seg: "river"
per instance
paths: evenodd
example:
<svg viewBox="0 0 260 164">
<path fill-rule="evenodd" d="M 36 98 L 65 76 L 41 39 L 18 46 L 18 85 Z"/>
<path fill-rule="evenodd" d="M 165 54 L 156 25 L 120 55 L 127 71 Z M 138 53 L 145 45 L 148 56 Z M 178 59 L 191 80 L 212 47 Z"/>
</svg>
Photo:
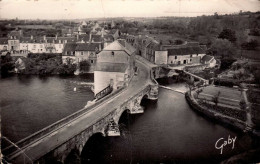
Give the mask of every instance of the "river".
<svg viewBox="0 0 260 164">
<path fill-rule="evenodd" d="M 120 126 L 125 125 L 127 126 L 123 126 L 120 137 L 106 137 L 102 139 L 96 137 L 95 146 L 93 146 L 91 151 L 87 151 L 83 149 L 83 151 L 97 153 L 89 157 L 83 152 L 82 156 L 84 161 L 81 163 L 87 163 L 91 157 L 93 163 L 171 163 L 193 163 L 197 162 L 212 163 L 216 163 L 234 154 L 245 151 L 253 147 L 256 140 L 244 133 L 232 130 L 203 117 L 192 109 L 187 103 L 183 94 L 160 88 L 159 91 L 159 97 L 157 102 L 147 101 L 142 102 L 142 104 L 145 108 L 145 112 L 143 114 L 135 115 L 125 115 Z M 220 153 L 220 149 L 216 149 L 215 146 L 216 141 L 223 137 L 227 141 L 229 136 L 236 139 L 234 143 L 234 148 L 232 149 L 232 144 L 225 146 L 221 155 Z M 183 83 L 174 83 L 169 79 L 170 83 L 162 82 L 160 84 L 173 88 L 186 91 L 188 90 Z M 217 146 L 221 145 L 225 142 L 221 139 Z M 98 150 L 100 148 L 104 149 L 102 151 Z"/>
<path fill-rule="evenodd" d="M 43 128 L 75 112 L 82 108 L 86 105 L 88 100 L 92 100 L 94 97 L 93 93 L 90 88 L 85 85 L 82 85 L 83 82 L 93 81 L 93 75 L 77 76 L 66 77 L 56 76 L 43 77 L 39 76 L 31 76 L 15 75 L 10 77 L 0 79 L 0 100 L 2 124 L 2 135 L 14 142 L 18 141 Z M 76 86 L 76 91 L 73 90 Z"/>
<path fill-rule="evenodd" d="M 253 147 L 255 140 L 249 135 L 236 131 L 232 130 L 205 118 L 191 109 L 187 103 L 183 94 L 160 88 L 158 101 L 154 102 L 146 100 L 141 103 L 145 108 L 145 112 L 141 114 L 122 117 L 120 126 L 122 131 L 121 137 L 103 137 L 102 142 L 98 141 L 94 146 L 92 152 L 98 152 L 93 160 L 109 163 L 157 163 L 161 162 L 165 163 L 170 162 L 211 162 L 215 163 L 229 156 L 249 149 Z M 93 81 L 93 76 L 65 77 L 60 77 L 54 76 L 50 77 L 28 76 L 12 76 L 12 77 L 1 79 L 0 85 L 1 97 L 2 134 L 15 142 L 80 109 L 86 105 L 87 101 L 93 99 L 93 94 L 89 87 L 80 84 L 84 81 Z M 216 141 L 223 137 L 226 141 L 229 136 L 236 139 L 233 150 L 231 144 L 224 147 L 221 155 L 220 150 L 215 148 Z M 160 84 L 180 90 L 188 90 L 183 83 L 163 82 Z M 83 161 L 87 161 L 83 152 L 82 157 Z M 225 141 L 222 139 L 219 146 Z M 97 149 L 102 147 L 102 151 Z M 76 86 L 77 90 L 73 91 Z M 85 147 L 84 149 L 90 149 Z"/>
</svg>

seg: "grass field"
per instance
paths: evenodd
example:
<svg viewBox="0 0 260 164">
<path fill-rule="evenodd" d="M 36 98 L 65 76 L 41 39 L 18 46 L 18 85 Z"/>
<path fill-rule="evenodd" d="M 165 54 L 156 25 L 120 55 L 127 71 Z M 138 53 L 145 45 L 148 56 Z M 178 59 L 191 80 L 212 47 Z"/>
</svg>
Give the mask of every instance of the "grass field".
<svg viewBox="0 0 260 164">
<path fill-rule="evenodd" d="M 220 103 L 237 107 L 241 107 L 240 106 L 239 104 L 242 98 L 241 92 L 239 90 L 231 88 L 224 87 L 220 87 L 208 86 L 203 89 L 203 91 L 199 94 L 199 98 L 209 100 L 207 101 L 211 101 L 214 96 L 218 94 L 218 92 L 220 92 L 219 99 L 219 103 Z"/>
<path fill-rule="evenodd" d="M 14 26 L 16 27 L 24 29 L 53 29 L 55 28 L 51 25 L 16 25 L 18 26 Z"/>
</svg>

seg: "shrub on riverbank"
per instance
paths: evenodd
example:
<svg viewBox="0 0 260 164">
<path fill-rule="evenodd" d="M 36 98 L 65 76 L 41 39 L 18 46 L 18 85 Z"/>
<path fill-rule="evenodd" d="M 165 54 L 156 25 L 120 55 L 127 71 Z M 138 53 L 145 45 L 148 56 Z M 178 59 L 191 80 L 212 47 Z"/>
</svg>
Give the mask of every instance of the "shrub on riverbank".
<svg viewBox="0 0 260 164">
<path fill-rule="evenodd" d="M 56 74 L 69 75 L 74 74 L 74 73 L 76 69 L 76 65 L 74 64 L 62 64 L 61 54 L 28 54 L 28 58 L 23 58 L 23 62 L 25 63 L 25 70 L 24 70 L 19 73 L 26 74 L 30 74 L 45 75 Z"/>
<path fill-rule="evenodd" d="M 255 125 L 255 128 L 258 130 L 260 130 L 260 105 L 258 104 L 253 104 L 251 105 L 252 117 L 252 121 Z"/>
<path fill-rule="evenodd" d="M 219 105 L 218 104 L 217 109 L 214 104 L 207 103 L 206 101 L 199 101 L 198 99 L 199 104 L 206 107 L 207 109 L 223 114 L 228 116 L 231 117 L 238 119 L 242 121 L 246 121 L 246 111 L 233 108 L 226 107 Z"/>
</svg>

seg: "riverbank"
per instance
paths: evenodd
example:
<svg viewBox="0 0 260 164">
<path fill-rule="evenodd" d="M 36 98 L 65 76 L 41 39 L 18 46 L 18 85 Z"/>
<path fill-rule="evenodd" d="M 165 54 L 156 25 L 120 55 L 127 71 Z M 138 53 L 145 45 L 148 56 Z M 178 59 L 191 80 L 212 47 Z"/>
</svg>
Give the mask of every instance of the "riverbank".
<svg viewBox="0 0 260 164">
<path fill-rule="evenodd" d="M 227 124 L 233 128 L 237 129 L 235 130 L 239 130 L 243 131 L 244 130 L 246 126 L 245 122 L 242 121 L 228 116 L 226 116 L 222 114 L 205 108 L 200 105 L 199 104 L 195 99 L 193 96 L 194 90 L 193 92 L 192 90 L 191 95 L 187 92 L 185 93 L 185 97 L 188 103 L 191 107 L 191 108 L 207 117 L 221 123 Z"/>
<path fill-rule="evenodd" d="M 232 128 L 238 130 L 245 132 L 248 132 L 255 135 L 255 136 L 260 137 L 260 133 L 256 131 L 253 127 L 248 127 L 248 126 L 245 119 L 243 118 L 244 116 L 243 112 L 242 114 L 233 115 L 233 112 L 231 115 L 225 114 L 225 111 L 227 111 L 227 105 L 220 104 L 219 103 L 217 111 L 218 110 L 221 112 L 217 112 L 215 108 L 215 110 L 213 110 L 208 107 L 202 105 L 195 99 L 194 95 L 196 91 L 197 90 L 191 91 L 191 94 L 188 92 L 185 93 L 185 97 L 188 103 L 192 108 L 193 109 L 201 114 L 202 114 L 208 118 L 216 121 L 224 125 Z M 230 109 L 228 110 L 234 111 L 235 109 L 228 108 Z M 213 105 L 210 106 L 213 107 Z M 243 110 L 239 111 L 242 112 L 242 111 Z M 243 115 L 242 116 L 242 117 L 239 116 Z"/>
</svg>

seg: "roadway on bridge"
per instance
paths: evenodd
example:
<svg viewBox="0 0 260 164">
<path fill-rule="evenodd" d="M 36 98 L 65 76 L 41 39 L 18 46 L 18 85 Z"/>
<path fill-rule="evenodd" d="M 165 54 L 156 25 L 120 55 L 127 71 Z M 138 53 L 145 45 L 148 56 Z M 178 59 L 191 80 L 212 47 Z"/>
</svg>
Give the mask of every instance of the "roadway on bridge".
<svg viewBox="0 0 260 164">
<path fill-rule="evenodd" d="M 121 93 L 114 96 L 113 98 L 103 102 L 102 104 L 79 116 L 59 129 L 51 132 L 47 134 L 41 138 L 27 146 L 23 147 L 21 151 L 10 158 L 15 160 L 15 163 L 23 163 L 24 159 L 23 151 L 26 155 L 30 157 L 32 161 L 35 161 L 60 145 L 64 143 L 70 139 L 74 136 L 85 130 L 88 126 L 92 125 L 99 120 L 107 115 L 111 112 L 117 107 L 121 105 L 124 101 L 133 96 L 142 90 L 144 86 L 146 86 L 152 83 L 150 76 L 150 68 L 148 64 L 143 64 L 143 61 L 141 62 L 137 60 L 136 64 L 139 68 L 139 72 L 137 76 L 134 76 L 126 90 Z"/>
</svg>

